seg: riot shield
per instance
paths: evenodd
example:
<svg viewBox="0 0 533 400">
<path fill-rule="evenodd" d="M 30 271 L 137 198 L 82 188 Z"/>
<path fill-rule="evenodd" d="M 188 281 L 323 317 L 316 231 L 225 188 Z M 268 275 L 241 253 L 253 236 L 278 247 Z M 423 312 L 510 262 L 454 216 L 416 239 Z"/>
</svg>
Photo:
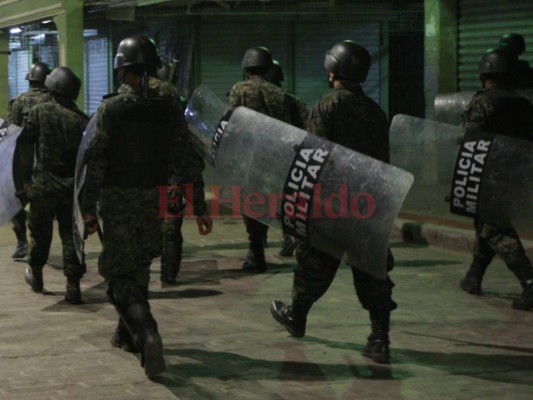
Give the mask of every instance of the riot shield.
<svg viewBox="0 0 533 400">
<path fill-rule="evenodd" d="M 460 147 L 455 166 L 451 191 L 450 212 L 472 218 L 477 218 L 495 225 L 505 227 L 514 227 L 520 230 L 531 230 L 531 221 L 533 221 L 533 142 L 517 139 L 507 136 L 487 133 L 477 130 L 468 130 Z"/>
<path fill-rule="evenodd" d="M 462 115 L 466 109 L 475 92 L 473 91 L 467 91 L 463 92 L 437 94 L 434 101 L 435 119 L 440 122 L 458 125 L 462 123 Z M 533 103 L 533 88 L 529 89 L 520 89 L 514 90 L 520 95 L 526 98 Z"/>
<path fill-rule="evenodd" d="M 90 120 L 86 128 L 79 146 L 76 164 L 74 186 L 73 211 L 73 227 L 74 245 L 79 260 L 83 263 L 84 259 L 83 253 L 84 249 L 84 239 L 85 227 L 79 203 L 79 199 L 85 179 L 86 169 L 86 154 L 89 147 L 96 134 L 96 123 L 97 115 L 95 113 Z"/>
<path fill-rule="evenodd" d="M 195 91 L 189 102 L 185 111 L 185 117 L 189 125 L 189 128 L 193 134 L 193 142 L 198 153 L 202 158 L 212 166 L 214 163 L 214 154 L 216 151 L 222 130 L 218 129 L 222 117 L 223 117 L 226 107 L 222 100 L 215 95 L 206 85 L 200 85 Z"/>
<path fill-rule="evenodd" d="M 4 120 L 0 118 L 0 226 L 9 221 L 22 209 L 22 205 L 20 201 L 16 196 L 16 191 L 14 177 L 14 156 L 17 145 L 17 140 L 22 131 L 22 128 L 12 124 L 6 124 Z"/>
<path fill-rule="evenodd" d="M 210 123 L 211 131 L 206 133 L 212 140 L 212 157 L 218 183 L 235 189 L 231 193 L 239 198 L 224 200 L 239 212 L 269 225 L 281 227 L 284 232 L 308 241 L 317 248 L 379 278 L 386 277 L 386 259 L 389 237 L 393 223 L 413 180 L 412 175 L 400 169 L 356 152 L 277 120 L 244 107 L 239 107 L 230 115 L 225 115 L 217 127 Z M 191 127 L 193 134 L 201 134 L 207 123 L 199 118 L 186 117 L 191 125 L 198 124 L 199 128 Z M 201 97 L 208 98 L 205 94 L 206 89 L 202 88 Z M 197 101 L 195 93 L 191 101 L 193 105 Z M 197 105 L 189 108 L 192 114 L 200 115 L 192 111 Z"/>
<path fill-rule="evenodd" d="M 390 133 L 391 164 L 411 172 L 414 176 L 415 180 L 402 208 L 402 212 L 435 217 L 449 216 L 448 204 L 444 200 L 449 194 L 452 181 L 452 173 L 460 141 L 464 134 L 464 129 L 457 126 L 404 115 L 396 115 L 391 122 Z"/>
</svg>

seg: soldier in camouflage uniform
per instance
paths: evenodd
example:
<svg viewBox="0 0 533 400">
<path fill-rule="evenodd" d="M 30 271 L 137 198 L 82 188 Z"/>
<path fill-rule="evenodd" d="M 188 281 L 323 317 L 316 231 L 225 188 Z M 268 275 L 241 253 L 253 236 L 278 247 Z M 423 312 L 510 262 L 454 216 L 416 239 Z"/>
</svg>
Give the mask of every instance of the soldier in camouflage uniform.
<svg viewBox="0 0 533 400">
<path fill-rule="evenodd" d="M 8 118 L 9 122 L 18 126 L 24 127 L 30 110 L 34 105 L 48 101 L 50 96 L 44 84 L 46 77 L 50 72 L 49 66 L 45 63 L 37 62 L 32 65 L 26 77 L 29 82 L 30 90 L 18 96 L 10 102 L 9 114 Z M 17 238 L 17 246 L 12 258 L 16 259 L 26 257 L 28 245 L 26 234 L 26 226 L 27 216 L 24 208 L 25 204 L 23 204 L 23 208 L 20 212 L 16 214 L 12 221 L 13 229 Z"/>
<path fill-rule="evenodd" d="M 160 65 L 159 52 L 153 41 L 143 36 L 125 38 L 119 45 L 114 63 L 119 77 L 124 83 L 114 95 L 107 96 L 97 111 L 95 139 L 88 150 L 87 172 L 82 201 L 82 210 L 89 235 L 96 231 L 96 203 L 99 202 L 104 231 L 103 248 L 99 261 L 99 272 L 107 281 L 109 298 L 119 314 L 119 322 L 111 344 L 127 351 L 140 351 L 141 364 L 149 378 L 165 370 L 162 341 L 158 331 L 157 324 L 151 313 L 148 298 L 149 273 L 152 259 L 161 254 L 161 224 L 167 210 L 159 210 L 160 192 L 166 193 L 169 163 L 184 181 L 193 185 L 193 206 L 200 235 L 208 234 L 213 226 L 204 199 L 202 172 L 204 164 L 196 155 L 182 114 L 178 112 L 178 94 L 173 84 L 156 79 L 156 70 Z"/>
<path fill-rule="evenodd" d="M 501 36 L 499 43 L 500 47 L 508 50 L 511 56 L 512 64 L 510 68 L 508 80 L 508 86 L 516 89 L 523 88 L 533 88 L 533 69 L 530 67 L 528 62 L 519 58 L 522 53 L 526 50 L 525 41 L 522 35 L 515 33 L 509 33 Z"/>
<path fill-rule="evenodd" d="M 301 129 L 305 130 L 309 114 L 306 104 L 294 95 L 286 90 L 284 90 L 285 96 L 285 103 L 289 110 L 290 124 Z M 277 60 L 273 60 L 273 65 L 269 73 L 265 77 L 265 79 L 282 89 L 282 83 L 284 80 L 284 76 L 282 68 L 280 64 Z M 284 233 L 282 247 L 279 252 L 279 255 L 288 257 L 293 255 L 296 245 L 295 239 L 290 235 Z"/>
<path fill-rule="evenodd" d="M 19 139 L 19 144 L 36 144 L 37 163 L 31 177 L 31 183 L 27 192 L 30 204 L 28 223 L 31 239 L 28 260 L 29 267 L 26 271 L 26 280 L 34 292 L 43 292 L 43 268 L 48 259 L 53 233 L 53 218 L 57 218 L 63 251 L 63 264 L 64 274 L 67 278 L 67 287 L 65 298 L 71 304 L 81 304 L 80 280 L 85 272 L 85 266 L 79 262 L 74 248 L 72 215 L 73 209 L 74 171 L 78 148 L 89 118 L 79 110 L 74 102 L 78 96 L 82 81 L 67 67 L 57 67 L 46 77 L 45 84 L 51 93 L 51 101 L 32 106 L 26 121 L 26 126 Z M 22 167 L 30 172 L 33 164 L 30 157 L 23 157 L 30 162 Z M 33 154 L 33 145 L 29 149 Z"/>
<path fill-rule="evenodd" d="M 511 66 L 508 52 L 501 49 L 489 50 L 483 55 L 479 66 L 480 78 L 484 89 L 474 95 L 463 116 L 463 124 L 467 130 L 472 129 L 478 129 L 488 132 L 506 135 L 525 140 L 533 140 L 533 105 L 526 99 L 509 88 L 509 74 Z M 533 307 L 533 269 L 530 261 L 526 255 L 518 235 L 512 226 L 504 227 L 493 225 L 488 221 L 476 220 L 474 224 L 476 233 L 476 238 L 472 263 L 464 278 L 460 281 L 460 288 L 471 294 L 482 295 L 481 283 L 486 270 L 495 255 L 499 255 L 519 280 L 524 290 L 520 298 L 515 300 L 512 305 L 513 308 L 526 310 Z"/>
<path fill-rule="evenodd" d="M 387 117 L 378 105 L 364 94 L 360 84 L 365 81 L 371 62 L 370 55 L 366 49 L 354 42 L 348 40 L 337 43 L 326 55 L 324 65 L 328 73 L 330 85 L 334 90 L 318 100 L 311 112 L 307 125 L 308 132 L 322 137 L 382 161 L 389 162 L 389 142 Z M 305 333 L 307 316 L 312 306 L 327 290 L 332 283 L 341 261 L 313 247 L 307 241 L 299 241 L 295 251 L 298 264 L 295 270 L 292 297 L 292 305 L 287 306 L 282 301 L 273 301 L 270 308 L 273 317 L 295 337 L 303 337 Z M 384 363 L 389 362 L 389 336 L 390 312 L 398 307 L 391 297 L 393 284 L 390 278 L 380 280 L 352 266 L 353 281 L 357 295 L 363 307 L 369 311 L 372 327 L 372 331 L 362 354 L 377 362 Z M 387 260 L 387 271 L 392 270 L 394 261 L 389 249 Z"/>
<path fill-rule="evenodd" d="M 282 121 L 289 122 L 288 111 L 283 90 L 269 82 L 265 79 L 273 64 L 271 53 L 266 47 L 254 47 L 246 50 L 241 63 L 246 79 L 235 84 L 228 95 L 228 110 L 233 110 L 240 105 Z M 245 261 L 242 267 L 246 272 L 257 272 L 261 273 L 266 271 L 266 264 L 264 250 L 268 226 L 251 218 L 243 216 L 249 239 L 249 250 Z"/>
</svg>

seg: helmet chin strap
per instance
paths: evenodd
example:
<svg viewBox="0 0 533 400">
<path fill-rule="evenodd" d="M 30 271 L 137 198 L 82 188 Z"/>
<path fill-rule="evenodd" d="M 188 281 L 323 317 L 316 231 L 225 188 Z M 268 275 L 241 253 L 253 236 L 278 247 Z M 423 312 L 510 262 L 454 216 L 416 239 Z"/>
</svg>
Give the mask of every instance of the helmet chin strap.
<svg viewBox="0 0 533 400">
<path fill-rule="evenodd" d="M 141 88 L 142 94 L 145 99 L 148 98 L 148 90 L 149 78 L 147 69 L 145 68 L 142 73 L 141 76 Z"/>
</svg>

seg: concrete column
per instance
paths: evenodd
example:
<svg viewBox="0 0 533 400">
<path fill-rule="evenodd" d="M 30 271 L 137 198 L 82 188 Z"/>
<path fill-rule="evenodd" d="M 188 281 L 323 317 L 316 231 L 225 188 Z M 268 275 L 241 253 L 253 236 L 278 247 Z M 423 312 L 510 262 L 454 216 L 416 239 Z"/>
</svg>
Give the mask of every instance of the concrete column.
<svg viewBox="0 0 533 400">
<path fill-rule="evenodd" d="M 0 31 L 0 98 L 0 118 L 6 119 L 8 115 L 9 88 L 8 77 L 8 59 L 9 41 L 9 37 L 8 33 Z"/>
<path fill-rule="evenodd" d="M 426 114 L 426 118 L 432 119 L 434 112 L 434 99 L 437 93 L 453 92 L 457 91 L 457 81 L 458 77 L 457 64 L 458 40 L 458 0 L 424 0 L 425 16 L 425 43 L 424 41 L 425 53 L 424 59 L 425 67 L 424 77 Z"/>
<path fill-rule="evenodd" d="M 83 80 L 84 70 L 84 61 L 83 57 L 84 51 L 83 26 L 83 0 L 67 0 L 63 2 L 63 11 L 52 18 L 56 25 L 58 33 L 59 57 L 59 66 L 66 66 L 70 68 Z M 79 108 L 83 110 L 84 91 L 82 86 L 77 102 Z"/>
</svg>

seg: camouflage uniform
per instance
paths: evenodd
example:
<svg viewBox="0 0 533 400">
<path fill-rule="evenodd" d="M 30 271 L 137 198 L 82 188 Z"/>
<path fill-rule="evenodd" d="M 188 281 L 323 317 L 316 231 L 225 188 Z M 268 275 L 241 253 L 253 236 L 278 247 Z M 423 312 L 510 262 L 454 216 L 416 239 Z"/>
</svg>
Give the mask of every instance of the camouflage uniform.
<svg viewBox="0 0 533 400">
<path fill-rule="evenodd" d="M 169 187 L 175 187 L 167 192 L 169 199 L 173 201 L 169 208 L 169 212 L 173 216 L 165 218 L 162 224 L 162 238 L 161 269 L 161 282 L 170 283 L 175 283 L 178 274 L 180 269 L 183 249 L 183 237 L 182 232 L 183 216 L 185 212 L 184 193 L 184 188 L 176 189 L 183 180 L 171 171 L 170 172 Z M 186 106 L 185 98 L 179 96 L 179 108 L 177 112 L 183 114 Z M 173 203 L 178 201 L 179 204 Z"/>
<path fill-rule="evenodd" d="M 78 261 L 74 247 L 72 230 L 74 171 L 78 148 L 89 118 L 80 111 L 72 101 L 58 97 L 45 103 L 35 105 L 30 111 L 26 121 L 26 126 L 19 139 L 19 143 L 35 143 L 37 160 L 33 173 L 28 194 L 30 205 L 29 219 L 28 223 L 31 239 L 28 262 L 34 271 L 42 269 L 48 259 L 53 232 L 53 218 L 57 218 L 63 251 L 63 261 L 64 273 L 67 278 L 79 279 L 85 273 L 85 266 Z M 31 164 L 24 169 L 31 170 Z"/>
<path fill-rule="evenodd" d="M 50 97 L 48 90 L 45 88 L 39 88 L 35 87 L 24 93 L 18 96 L 10 102 L 9 114 L 8 118 L 9 122 L 18 126 L 24 127 L 30 110 L 34 105 L 49 101 Z M 26 228 L 27 214 L 24 208 L 26 204 L 23 204 L 22 210 L 16 214 L 12 221 L 12 225 L 19 244 L 25 247 L 27 242 L 26 235 Z M 17 175 L 16 179 L 16 187 L 20 190 L 21 183 Z"/>
<path fill-rule="evenodd" d="M 240 106 L 244 106 L 253 110 L 282 121 L 289 122 L 290 118 L 287 106 L 285 94 L 283 90 L 277 86 L 267 81 L 262 77 L 258 75 L 252 75 L 246 80 L 235 84 L 232 88 L 228 96 L 228 106 L 231 111 Z M 258 256 L 262 257 L 264 253 L 263 245 L 266 240 L 268 230 L 268 226 L 249 217 L 243 216 L 249 239 L 251 251 Z"/>
<path fill-rule="evenodd" d="M 344 88 L 339 88 L 320 98 L 312 110 L 307 125 L 308 132 L 319 136 L 385 162 L 389 160 L 388 120 L 385 114 L 377 104 L 364 94 L 360 85 L 343 81 Z M 306 316 L 312 306 L 327 290 L 333 281 L 341 261 L 315 248 L 305 241 L 298 241 L 296 252 L 297 265 L 294 276 L 292 305 L 295 315 Z M 389 277 L 384 280 L 380 280 L 364 272 L 352 267 L 353 281 L 358 298 L 364 308 L 370 311 L 372 322 L 378 321 L 377 315 L 386 315 L 387 326 L 373 326 L 373 333 L 384 336 L 379 338 L 388 342 L 388 314 L 398 306 L 391 298 L 393 284 Z M 387 263 L 387 271 L 392 270 L 394 261 L 389 249 Z"/>
<path fill-rule="evenodd" d="M 195 215 L 204 215 L 207 207 L 204 198 L 202 172 L 204 164 L 194 151 L 183 115 L 175 111 L 178 107 L 178 96 L 175 88 L 169 83 L 150 77 L 147 100 L 143 99 L 139 89 L 124 84 L 118 89 L 118 94 L 103 101 L 97 112 L 96 136 L 88 151 L 87 171 L 82 204 L 83 215 L 96 215 L 96 204 L 98 200 L 103 221 L 104 239 L 103 248 L 99 261 L 99 272 L 107 281 L 110 300 L 122 314 L 130 304 L 139 303 L 146 304 L 148 299 L 149 270 L 152 259 L 161 254 L 161 223 L 158 186 L 166 186 L 168 182 L 168 162 L 172 163 L 174 170 L 185 182 L 193 184 L 193 206 Z"/>
<path fill-rule="evenodd" d="M 502 134 L 525 140 L 533 140 L 533 107 L 529 101 L 518 95 L 512 90 L 506 87 L 497 86 L 492 88 L 476 92 L 463 116 L 463 124 L 467 130 L 472 129 L 478 129 L 488 132 Z M 524 287 L 529 280 L 533 279 L 533 270 L 516 231 L 511 227 L 504 228 L 493 225 L 488 221 L 476 220 L 474 224 L 476 233 L 473 256 L 473 261 L 465 279 L 471 279 L 479 282 L 479 287 L 475 290 L 466 290 L 474 294 L 481 294 L 480 284 L 486 269 L 496 254 L 500 256 Z"/>
</svg>

